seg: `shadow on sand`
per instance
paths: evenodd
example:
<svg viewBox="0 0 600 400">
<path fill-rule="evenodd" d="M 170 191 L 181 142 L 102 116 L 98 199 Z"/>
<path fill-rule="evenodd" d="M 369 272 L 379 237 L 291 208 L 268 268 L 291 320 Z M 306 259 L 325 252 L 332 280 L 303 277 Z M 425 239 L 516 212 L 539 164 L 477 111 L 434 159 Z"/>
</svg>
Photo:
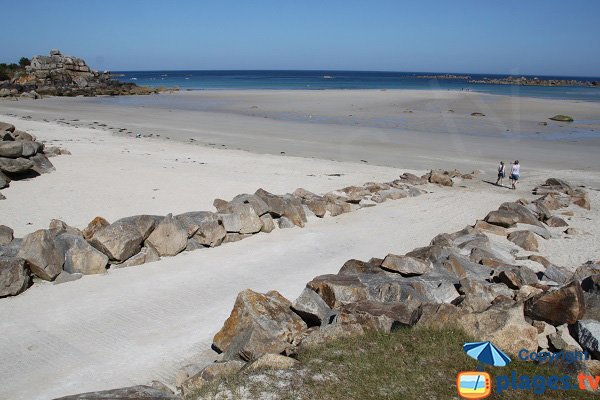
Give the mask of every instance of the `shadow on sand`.
<svg viewBox="0 0 600 400">
<path fill-rule="evenodd" d="M 493 186 L 507 189 L 511 189 L 511 187 L 509 186 L 500 185 L 496 185 L 496 183 L 491 181 L 482 180 L 482 182 L 484 182 L 488 184 L 493 185 Z"/>
</svg>

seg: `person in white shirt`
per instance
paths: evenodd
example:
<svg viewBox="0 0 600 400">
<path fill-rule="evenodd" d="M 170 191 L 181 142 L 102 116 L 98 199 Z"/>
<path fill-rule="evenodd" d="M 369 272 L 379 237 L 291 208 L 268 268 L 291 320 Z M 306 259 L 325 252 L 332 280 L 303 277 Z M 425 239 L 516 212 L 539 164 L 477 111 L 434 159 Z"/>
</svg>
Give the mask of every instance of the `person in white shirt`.
<svg viewBox="0 0 600 400">
<path fill-rule="evenodd" d="M 503 179 L 505 176 L 505 166 L 503 161 L 500 161 L 500 164 L 497 171 L 498 173 L 498 178 L 495 184 L 497 185 L 500 183 L 501 187 L 503 184 Z"/>
<path fill-rule="evenodd" d="M 516 184 L 520 177 L 520 165 L 518 160 L 515 160 L 511 168 L 510 177 L 510 178 L 512 185 L 512 189 L 516 189 Z"/>
</svg>

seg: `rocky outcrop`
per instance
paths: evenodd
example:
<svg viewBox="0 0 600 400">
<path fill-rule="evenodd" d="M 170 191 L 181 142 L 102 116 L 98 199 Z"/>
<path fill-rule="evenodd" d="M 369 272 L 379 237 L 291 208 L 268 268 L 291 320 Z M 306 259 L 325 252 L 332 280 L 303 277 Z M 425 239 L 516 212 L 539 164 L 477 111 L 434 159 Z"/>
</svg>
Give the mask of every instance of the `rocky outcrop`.
<svg viewBox="0 0 600 400">
<path fill-rule="evenodd" d="M 31 60 L 31 64 L 10 81 L 0 83 L 0 97 L 10 96 L 25 98 L 37 99 L 44 95 L 63 96 L 123 95 L 150 94 L 158 91 L 145 87 L 140 87 L 133 83 L 125 83 L 114 80 L 109 72 L 98 72 L 91 69 L 83 59 L 62 54 L 59 50 L 52 50 L 48 56 L 34 56 Z"/>
</svg>

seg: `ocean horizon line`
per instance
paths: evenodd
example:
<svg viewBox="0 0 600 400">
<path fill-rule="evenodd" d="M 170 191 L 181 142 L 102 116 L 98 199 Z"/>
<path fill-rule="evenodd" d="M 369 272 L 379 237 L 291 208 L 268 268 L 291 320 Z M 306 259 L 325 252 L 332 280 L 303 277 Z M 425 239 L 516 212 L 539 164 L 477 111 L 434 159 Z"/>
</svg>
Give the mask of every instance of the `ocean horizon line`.
<svg viewBox="0 0 600 400">
<path fill-rule="evenodd" d="M 484 76 L 495 77 L 519 77 L 534 78 L 559 79 L 599 80 L 600 76 L 569 75 L 549 74 L 513 73 L 502 73 L 460 72 L 438 71 L 409 71 L 387 70 L 364 70 L 342 69 L 106 69 L 112 73 L 147 73 L 170 72 L 180 73 L 191 72 L 211 73 L 266 72 L 270 73 L 285 72 L 320 72 L 374 74 L 388 74 L 417 75 L 458 76 L 462 77 L 469 76 L 486 77 Z"/>
</svg>

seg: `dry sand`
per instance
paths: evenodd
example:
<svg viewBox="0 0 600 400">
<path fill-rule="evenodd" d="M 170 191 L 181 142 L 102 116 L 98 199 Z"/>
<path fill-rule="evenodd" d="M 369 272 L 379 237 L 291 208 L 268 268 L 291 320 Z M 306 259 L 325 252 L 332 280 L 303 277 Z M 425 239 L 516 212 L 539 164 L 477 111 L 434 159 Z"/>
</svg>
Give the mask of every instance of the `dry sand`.
<svg viewBox="0 0 600 400">
<path fill-rule="evenodd" d="M 531 198 L 530 189 L 552 175 L 590 186 L 593 210 L 589 212 L 573 206 L 576 215 L 568 222 L 591 234 L 566 239 L 555 229 L 560 238 L 543 241 L 541 253 L 559 265 L 573 268 L 590 259 L 600 259 L 598 215 L 600 204 L 600 168 L 586 171 L 564 169 L 552 163 L 544 170 L 524 169 L 524 179 L 516 192 L 483 182 L 495 178 L 489 170 L 480 180 L 461 182 L 453 188 L 427 187 L 432 193 L 417 198 L 401 199 L 333 218 L 311 219 L 305 229 L 279 230 L 215 248 L 182 254 L 150 264 L 123 269 L 61 285 L 37 284 L 17 297 L 0 299 L 0 355 L 4 361 L 0 366 L 0 398 L 21 399 L 46 399 L 73 393 L 146 383 L 156 378 L 171 383 L 178 368 L 189 362 L 208 362 L 215 356 L 209 349 L 211 338 L 228 316 L 238 291 L 248 288 L 260 291 L 275 289 L 291 299 L 298 295 L 307 281 L 316 275 L 336 272 L 347 259 L 381 257 L 391 252 L 402 253 L 427 244 L 437 233 L 455 231 L 483 216 L 503 202 L 523 197 Z M 109 126 L 139 125 L 140 132 L 155 124 L 156 131 L 167 132 L 174 125 L 173 136 L 186 130 L 207 145 L 229 136 L 229 140 L 265 148 L 263 153 L 277 153 L 275 144 L 287 143 L 292 149 L 311 148 L 316 155 L 336 146 L 328 136 L 320 147 L 318 132 L 355 132 L 350 126 L 313 124 L 307 139 L 278 130 L 286 126 L 298 135 L 308 123 L 240 115 L 236 112 L 173 111 L 179 117 L 167 119 L 168 110 L 89 105 L 71 98 L 37 102 L 0 103 L 0 118 L 70 150 L 74 155 L 52 158 L 57 170 L 29 181 L 14 182 L 3 192 L 8 199 L 0 202 L 0 223 L 13 227 L 19 236 L 45 226 L 54 217 L 80 228 L 98 214 L 111 220 L 132 214 L 210 210 L 214 197 L 227 198 L 262 187 L 276 193 L 289 192 L 300 186 L 318 193 L 368 181 L 387 181 L 395 178 L 404 170 L 354 163 L 216 149 L 187 143 L 145 138 L 138 139 L 73 125 L 104 121 Z M 406 158 L 394 157 L 398 148 L 387 143 L 376 150 L 366 144 L 365 152 L 396 160 L 390 164 L 419 169 L 427 162 L 454 169 L 457 155 L 447 153 L 441 159 L 433 148 L 443 146 L 431 142 L 427 151 L 413 155 L 409 149 L 402 150 Z M 588 157 L 592 151 L 581 144 L 572 144 L 576 149 L 560 155 L 592 168 L 596 160 Z M 43 113 L 58 113 L 54 118 L 81 119 L 68 125 L 6 117 L 7 113 L 30 113 L 34 119 L 48 118 Z M 478 162 L 476 158 L 461 161 L 464 165 L 486 169 L 497 161 Z M 386 136 L 384 128 L 370 127 L 369 132 Z M 522 150 L 543 154 L 539 148 Z M 469 137 L 490 140 L 486 135 Z M 352 143 L 353 153 L 361 149 Z M 574 103 L 572 113 L 581 107 Z"/>
</svg>

